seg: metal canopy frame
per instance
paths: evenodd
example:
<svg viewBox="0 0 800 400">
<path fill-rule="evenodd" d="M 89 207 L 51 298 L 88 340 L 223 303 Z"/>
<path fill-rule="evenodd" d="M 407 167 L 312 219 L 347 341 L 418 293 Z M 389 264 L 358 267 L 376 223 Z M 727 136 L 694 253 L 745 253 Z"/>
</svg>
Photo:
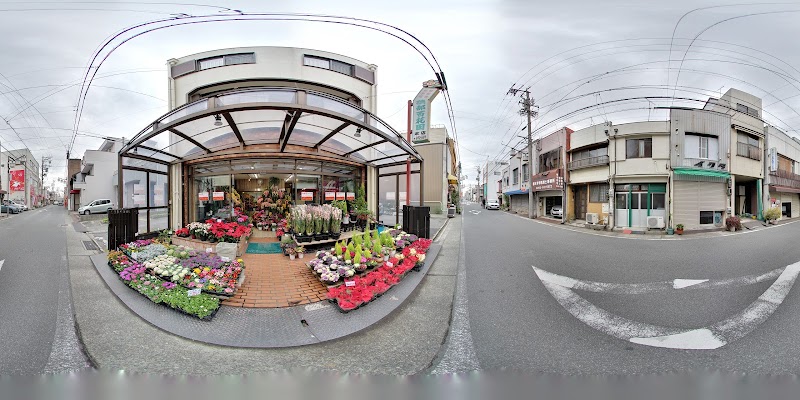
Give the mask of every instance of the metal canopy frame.
<svg viewBox="0 0 800 400">
<path fill-rule="evenodd" d="M 248 135 L 243 133 L 242 124 L 251 124 L 260 133 L 281 131 L 277 138 L 278 154 L 287 152 L 287 146 L 306 148 L 310 154 L 318 153 L 335 156 L 348 161 L 380 167 L 410 159 L 414 162 L 420 162 L 423 158 L 403 136 L 376 116 L 361 108 L 342 99 L 317 91 L 286 88 L 256 88 L 219 93 L 212 97 L 192 102 L 173 110 L 159 118 L 137 134 L 119 153 L 122 157 L 143 158 L 152 161 L 171 164 L 204 157 L 212 153 L 237 148 L 244 150 L 249 146 L 266 144 L 263 140 L 248 140 Z M 305 135 L 321 135 L 312 143 L 304 142 L 290 143 L 301 117 L 316 115 L 322 118 L 329 126 L 306 124 L 313 131 L 303 130 Z M 269 119 L 269 113 L 252 120 L 253 111 L 283 111 L 287 114 L 283 119 L 275 121 Z M 223 118 L 230 130 L 212 128 L 220 124 Z M 323 146 L 327 141 L 340 139 L 337 145 Z M 169 144 L 165 148 L 155 144 L 156 139 Z M 203 126 L 202 119 L 212 120 L 211 126 Z M 186 143 L 194 146 L 183 152 L 178 151 L 179 146 L 187 149 Z M 343 131 L 352 127 L 356 128 L 354 134 L 348 134 Z M 239 113 L 248 122 L 236 121 Z M 367 155 L 360 153 L 371 148 L 375 150 Z M 330 127 L 332 121 L 341 121 L 334 128 Z M 175 134 L 164 142 L 164 135 Z M 221 141 L 221 145 L 213 145 L 214 140 Z M 359 132 L 368 132 L 365 139 Z"/>
</svg>

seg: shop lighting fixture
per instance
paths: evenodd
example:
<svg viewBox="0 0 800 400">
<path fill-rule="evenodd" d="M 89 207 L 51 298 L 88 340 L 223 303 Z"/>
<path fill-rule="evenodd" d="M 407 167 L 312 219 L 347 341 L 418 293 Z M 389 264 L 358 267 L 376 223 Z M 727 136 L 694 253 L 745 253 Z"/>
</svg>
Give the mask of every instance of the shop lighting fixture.
<svg viewBox="0 0 800 400">
<path fill-rule="evenodd" d="M 289 179 L 290 181 L 293 177 L 293 174 L 292 174 L 284 180 L 286 181 L 284 182 L 289 182 Z"/>
<path fill-rule="evenodd" d="M 220 114 L 216 114 L 214 118 L 215 118 L 214 126 L 221 126 L 223 125 L 222 120 L 222 118 Z"/>
<path fill-rule="evenodd" d="M 361 133 L 362 129 L 360 127 L 358 128 L 357 128 L 355 132 L 354 137 L 361 137 Z"/>
</svg>

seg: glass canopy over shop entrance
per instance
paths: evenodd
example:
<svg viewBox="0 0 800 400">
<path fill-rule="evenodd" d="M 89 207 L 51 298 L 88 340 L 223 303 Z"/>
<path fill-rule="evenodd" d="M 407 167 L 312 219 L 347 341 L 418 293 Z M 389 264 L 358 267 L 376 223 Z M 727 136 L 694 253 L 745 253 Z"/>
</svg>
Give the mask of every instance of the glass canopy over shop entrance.
<svg viewBox="0 0 800 400">
<path fill-rule="evenodd" d="M 200 220 L 204 217 L 218 214 L 223 203 L 215 204 L 213 192 L 238 192 L 243 201 L 273 183 L 290 193 L 295 203 L 320 203 L 337 199 L 337 194 L 347 197 L 366 177 L 365 165 L 377 168 L 423 163 L 422 157 L 400 134 L 373 114 L 344 100 L 316 91 L 284 88 L 257 88 L 222 93 L 184 105 L 162 116 L 139 133 L 120 150 L 120 203 L 127 207 L 140 208 L 140 231 L 166 228 L 164 222 L 171 219 L 163 215 L 172 199 L 173 190 L 164 191 L 163 186 L 144 185 L 140 182 L 170 182 L 169 187 L 182 185 L 167 178 L 170 165 L 182 165 L 183 180 L 184 219 Z M 204 205 L 198 196 L 203 189 L 211 195 Z M 139 183 L 128 184 L 127 179 L 135 176 Z M 149 202 L 131 201 L 135 199 L 153 199 Z M 161 197 L 168 193 L 169 200 Z"/>
</svg>

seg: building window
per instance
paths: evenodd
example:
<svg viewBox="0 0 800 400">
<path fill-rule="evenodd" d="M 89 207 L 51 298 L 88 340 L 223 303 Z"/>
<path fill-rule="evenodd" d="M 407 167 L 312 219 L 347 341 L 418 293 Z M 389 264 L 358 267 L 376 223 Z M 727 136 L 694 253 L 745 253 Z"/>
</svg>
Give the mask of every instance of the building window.
<svg viewBox="0 0 800 400">
<path fill-rule="evenodd" d="M 713 160 L 715 161 L 719 159 L 719 145 L 718 138 L 702 135 L 687 133 L 685 137 L 684 150 L 684 159 L 702 159 Z"/>
<path fill-rule="evenodd" d="M 559 148 L 540 155 L 539 156 L 539 172 L 543 172 L 551 170 L 560 167 L 560 158 L 561 152 Z"/>
<path fill-rule="evenodd" d="M 303 65 L 313 67 L 325 69 L 340 73 L 346 75 L 355 77 L 355 67 L 351 64 L 346 63 L 336 60 L 313 56 L 305 55 L 303 61 Z"/>
<path fill-rule="evenodd" d="M 761 160 L 760 139 L 755 136 L 741 131 L 737 131 L 737 155 L 755 160 Z"/>
<path fill-rule="evenodd" d="M 519 170 L 518 168 L 514 168 L 512 171 L 513 185 L 517 185 L 519 182 Z"/>
<path fill-rule="evenodd" d="M 526 164 L 522 164 L 521 168 L 522 172 L 522 182 L 528 182 L 529 178 L 528 165 Z"/>
<path fill-rule="evenodd" d="M 714 222 L 714 212 L 712 211 L 700 211 L 700 224 L 702 225 L 709 224 L 713 224 Z"/>
<path fill-rule="evenodd" d="M 652 193 L 651 196 L 651 209 L 654 210 L 664 210 L 666 209 L 666 205 L 665 201 L 666 201 L 665 193 Z"/>
<path fill-rule="evenodd" d="M 588 159 L 596 157 L 607 156 L 607 146 L 597 148 L 581 150 L 579 151 L 573 152 L 571 157 L 573 162 L 576 161 Z"/>
<path fill-rule="evenodd" d="M 210 58 L 199 60 L 198 63 L 199 70 L 203 70 L 213 68 L 220 67 L 225 65 L 223 55 L 218 57 Z"/>
<path fill-rule="evenodd" d="M 255 53 L 241 53 L 239 54 L 232 54 L 202 59 L 197 61 L 197 70 L 203 70 L 224 66 L 247 64 L 251 64 L 255 63 Z"/>
<path fill-rule="evenodd" d="M 643 138 L 641 139 L 626 139 L 626 158 L 652 158 L 652 138 Z"/>
<path fill-rule="evenodd" d="M 781 171 L 789 173 L 794 173 L 794 162 L 790 159 L 782 155 L 778 154 L 778 170 Z"/>
<path fill-rule="evenodd" d="M 609 200 L 609 184 L 593 184 L 589 186 L 589 202 L 596 203 L 603 203 Z"/>
<path fill-rule="evenodd" d="M 737 104 L 737 111 L 747 114 L 754 117 L 758 118 L 758 110 L 754 108 L 738 103 Z"/>
</svg>

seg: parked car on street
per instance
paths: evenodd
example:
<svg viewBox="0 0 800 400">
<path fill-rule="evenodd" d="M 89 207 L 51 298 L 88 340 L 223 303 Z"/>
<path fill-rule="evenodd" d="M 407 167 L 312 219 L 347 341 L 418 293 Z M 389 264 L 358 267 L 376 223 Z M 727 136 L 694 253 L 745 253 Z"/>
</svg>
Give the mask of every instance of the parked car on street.
<svg viewBox="0 0 800 400">
<path fill-rule="evenodd" d="M 28 206 L 25 204 L 21 202 L 12 200 L 11 202 L 16 205 L 24 211 L 28 211 Z"/>
<path fill-rule="evenodd" d="M 486 209 L 489 210 L 498 210 L 500 209 L 500 205 L 498 201 L 494 200 L 490 200 L 486 202 Z"/>
<path fill-rule="evenodd" d="M 14 206 L 20 210 L 21 211 L 27 211 L 27 206 L 18 202 L 17 202 L 10 200 L 3 200 L 3 204 L 5 205 L 9 205 Z"/>
<path fill-rule="evenodd" d="M 17 214 L 22 212 L 22 209 L 12 203 L 8 204 L 3 203 L 5 204 L 0 205 L 0 213 L 4 213 Z"/>
<path fill-rule="evenodd" d="M 106 213 L 113 208 L 113 206 L 110 199 L 98 199 L 93 201 L 87 205 L 83 206 L 78 209 L 78 213 L 81 214 L 86 215 L 94 213 Z"/>
<path fill-rule="evenodd" d="M 562 218 L 563 216 L 563 211 L 562 206 L 558 205 L 551 207 L 551 211 L 550 214 L 554 217 Z"/>
</svg>

